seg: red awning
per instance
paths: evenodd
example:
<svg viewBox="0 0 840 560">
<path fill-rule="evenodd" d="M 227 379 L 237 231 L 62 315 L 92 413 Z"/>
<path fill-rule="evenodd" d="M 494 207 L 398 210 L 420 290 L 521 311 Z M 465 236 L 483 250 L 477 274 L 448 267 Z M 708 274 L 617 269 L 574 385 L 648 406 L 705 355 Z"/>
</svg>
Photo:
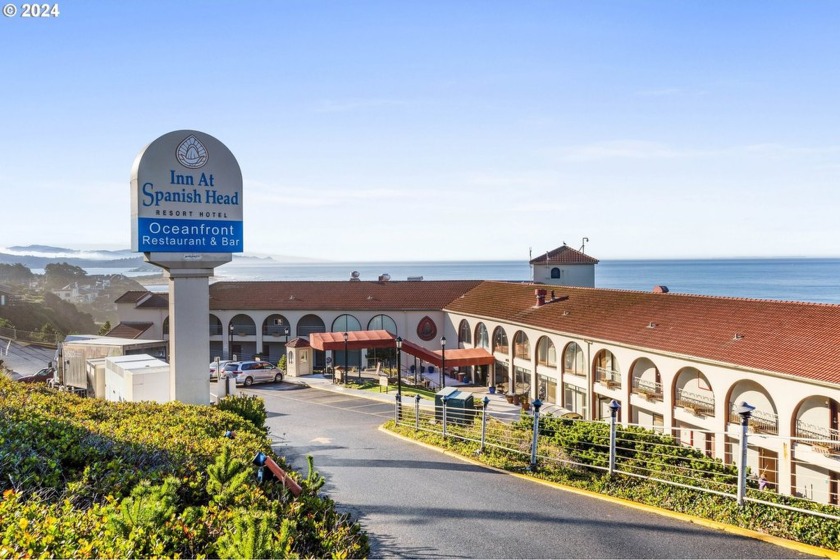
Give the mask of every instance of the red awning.
<svg viewBox="0 0 840 560">
<path fill-rule="evenodd" d="M 495 358 L 483 348 L 474 348 L 472 349 L 454 349 L 445 351 L 445 360 L 447 368 L 452 367 L 459 367 L 494 364 Z M 439 367 L 443 364 L 443 353 L 439 350 L 434 351 L 427 349 L 409 341 L 404 340 L 402 344 L 402 351 L 408 354 L 418 357 L 423 361 Z"/>
<path fill-rule="evenodd" d="M 385 330 L 375 330 L 371 331 L 347 331 L 348 337 L 346 347 L 349 350 L 357 350 L 375 348 L 396 348 L 395 337 Z M 327 350 L 342 351 L 345 349 L 344 332 L 328 332 L 326 333 L 313 333 L 309 335 L 310 345 L 316 350 L 323 351 Z"/>
</svg>

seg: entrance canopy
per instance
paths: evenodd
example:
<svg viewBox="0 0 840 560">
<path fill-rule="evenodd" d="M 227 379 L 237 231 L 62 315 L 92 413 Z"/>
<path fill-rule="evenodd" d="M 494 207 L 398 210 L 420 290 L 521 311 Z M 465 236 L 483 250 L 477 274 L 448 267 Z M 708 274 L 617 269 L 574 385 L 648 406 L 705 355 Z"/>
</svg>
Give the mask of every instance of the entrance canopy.
<svg viewBox="0 0 840 560">
<path fill-rule="evenodd" d="M 396 348 L 395 337 L 385 330 L 374 330 L 370 331 L 348 331 L 347 336 L 346 349 L 351 350 L 357 350 L 375 348 Z M 345 350 L 344 332 L 328 332 L 326 333 L 310 333 L 309 338 L 311 347 L 322 352 L 326 350 L 341 351 Z"/>
<path fill-rule="evenodd" d="M 445 355 L 441 350 L 432 351 L 411 342 L 404 340 L 402 344 L 402 351 L 408 354 L 418 357 L 423 361 L 429 363 L 438 367 L 442 367 L 444 359 L 447 367 L 461 367 L 481 365 L 489 365 L 494 363 L 495 359 L 492 355 L 483 348 L 463 349 L 454 349 L 445 351 Z"/>
<path fill-rule="evenodd" d="M 314 350 L 324 351 L 329 350 L 336 351 L 378 348 L 396 348 L 396 338 L 386 330 L 371 330 L 369 331 L 349 331 L 345 347 L 344 332 L 310 333 L 309 338 L 310 345 Z M 445 362 L 447 367 L 459 367 L 494 364 L 495 358 L 483 348 L 454 349 L 445 351 Z M 427 363 L 439 367 L 443 366 L 444 354 L 439 350 L 433 351 L 403 339 L 401 351 L 414 356 Z"/>
</svg>

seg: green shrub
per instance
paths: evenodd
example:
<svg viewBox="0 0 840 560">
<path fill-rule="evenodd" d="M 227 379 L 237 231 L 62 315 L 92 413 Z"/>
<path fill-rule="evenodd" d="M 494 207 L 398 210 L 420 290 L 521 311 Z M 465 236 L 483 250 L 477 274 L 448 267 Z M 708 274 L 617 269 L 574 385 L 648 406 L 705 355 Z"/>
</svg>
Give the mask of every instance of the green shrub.
<svg viewBox="0 0 840 560">
<path fill-rule="evenodd" d="M 267 416 L 264 401 L 260 398 L 254 395 L 237 394 L 227 396 L 220 400 L 218 404 L 219 409 L 232 412 L 244 419 L 248 421 L 259 430 L 264 430 L 265 423 Z"/>
<path fill-rule="evenodd" d="M 315 557 L 366 557 L 370 551 L 367 537 L 356 522 L 336 512 L 333 501 L 317 495 L 320 479 L 311 464 L 302 495 L 295 499 L 278 480 L 258 485 L 251 460 L 256 449 L 270 454 L 270 444 L 265 431 L 236 414 L 213 407 L 168 403 L 111 403 L 59 393 L 42 386 L 14 383 L 0 378 L 0 485 L 0 559 L 30 557 L 84 558 Z M 281 457 L 274 460 L 296 480 L 301 477 L 290 470 Z M 235 433 L 233 440 L 224 437 L 227 430 Z"/>
</svg>

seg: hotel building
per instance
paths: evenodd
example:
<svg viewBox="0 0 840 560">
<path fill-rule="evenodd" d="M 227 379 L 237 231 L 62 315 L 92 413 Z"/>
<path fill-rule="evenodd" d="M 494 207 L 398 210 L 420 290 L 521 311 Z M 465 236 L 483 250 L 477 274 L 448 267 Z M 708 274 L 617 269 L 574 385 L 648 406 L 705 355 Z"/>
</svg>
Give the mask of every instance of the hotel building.
<svg viewBox="0 0 840 560">
<path fill-rule="evenodd" d="M 730 464 L 738 454 L 740 435 L 738 405 L 744 401 L 755 407 L 750 424 L 748 463 L 753 472 L 764 472 L 772 488 L 825 503 L 840 504 L 840 305 L 674 294 L 659 285 L 646 292 L 594 288 L 594 267 L 598 261 L 566 245 L 532 260 L 533 278 L 527 282 L 473 281 L 393 281 L 384 276 L 377 281 L 218 282 L 210 285 L 209 359 L 260 356 L 273 362 L 286 354 L 295 373 L 304 374 L 342 363 L 358 367 L 394 358 L 395 348 L 323 352 L 308 348 L 312 333 L 384 330 L 439 355 L 444 336 L 446 357 L 462 349 L 482 349 L 491 365 L 460 365 L 461 377 L 477 384 L 544 401 L 546 410 L 596 420 L 610 417 L 609 402 L 618 401 L 620 421 L 672 434 L 680 440 Z M 130 338 L 167 339 L 168 296 L 149 292 L 128 292 L 117 300 L 121 322 L 109 335 Z M 405 354 L 400 362 L 407 371 L 424 366 Z"/>
</svg>

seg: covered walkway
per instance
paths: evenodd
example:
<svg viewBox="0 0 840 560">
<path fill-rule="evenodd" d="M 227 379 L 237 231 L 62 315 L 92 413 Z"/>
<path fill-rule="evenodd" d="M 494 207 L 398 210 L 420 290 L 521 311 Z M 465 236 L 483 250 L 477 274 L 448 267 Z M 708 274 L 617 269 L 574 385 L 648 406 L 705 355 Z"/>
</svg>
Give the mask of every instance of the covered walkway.
<svg viewBox="0 0 840 560">
<path fill-rule="evenodd" d="M 334 351 L 355 350 L 378 348 L 396 348 L 396 337 L 387 331 L 383 330 L 370 330 L 368 331 L 348 331 L 346 342 L 342 332 L 313 333 L 309 335 L 310 344 L 313 349 L 321 351 L 329 350 Z M 402 340 L 402 352 L 416 357 L 422 361 L 440 368 L 445 364 L 447 368 L 474 366 L 480 366 L 493 364 L 495 359 L 488 351 L 482 348 L 464 349 L 440 350 L 430 350 L 408 340 Z"/>
</svg>

